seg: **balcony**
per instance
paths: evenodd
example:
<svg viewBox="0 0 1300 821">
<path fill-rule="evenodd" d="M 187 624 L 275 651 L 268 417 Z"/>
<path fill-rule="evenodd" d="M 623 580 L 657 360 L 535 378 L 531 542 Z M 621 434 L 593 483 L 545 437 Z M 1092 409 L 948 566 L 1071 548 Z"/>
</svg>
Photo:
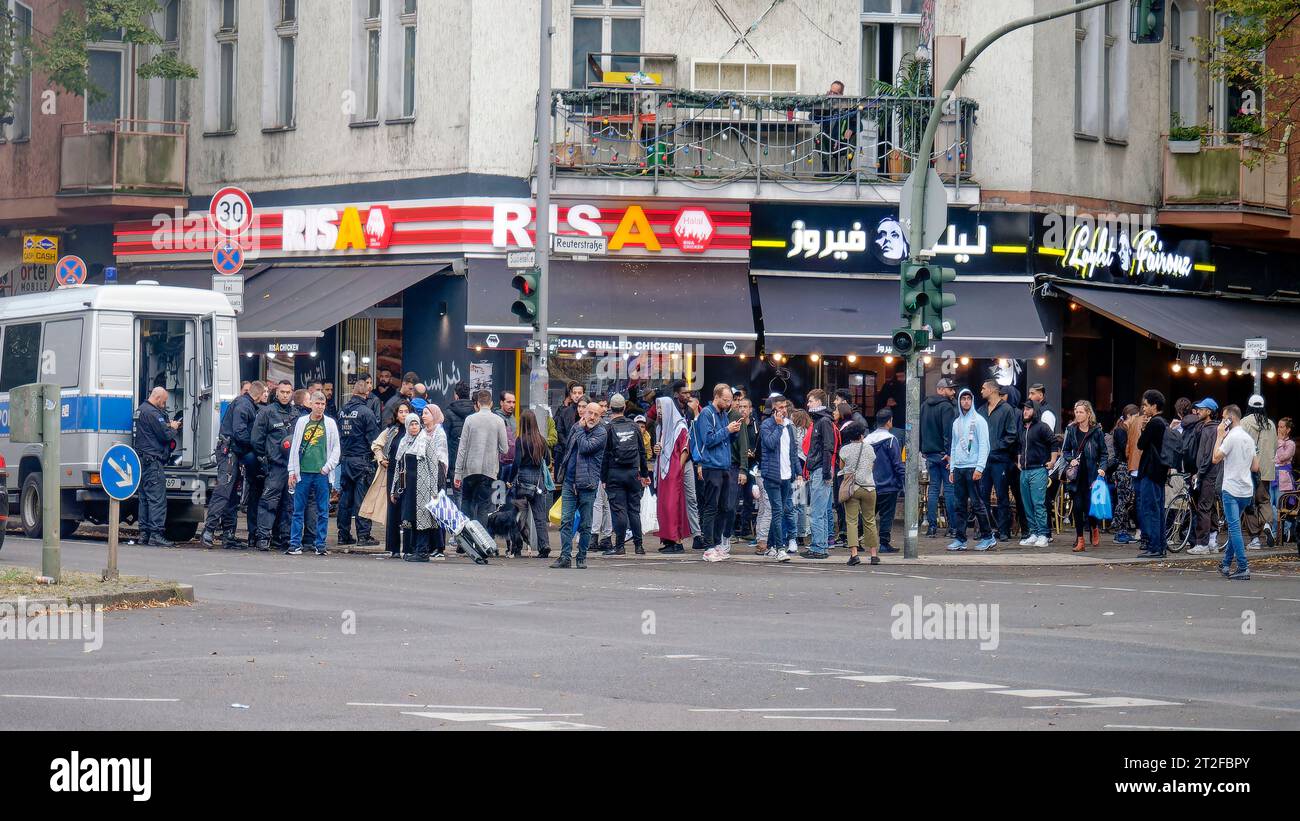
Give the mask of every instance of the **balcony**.
<svg viewBox="0 0 1300 821">
<path fill-rule="evenodd" d="M 66 123 L 61 127 L 59 196 L 89 196 L 94 200 L 129 198 L 184 197 L 186 190 L 187 123 L 120 119 L 106 123 Z M 77 206 L 64 202 L 63 209 Z"/>
<path fill-rule="evenodd" d="M 1194 153 L 1175 151 L 1166 143 L 1164 167 L 1164 207 L 1160 222 L 1236 234 L 1255 234 L 1267 236 L 1275 232 L 1289 232 L 1292 220 L 1289 213 L 1291 166 L 1286 148 L 1275 141 L 1263 141 L 1250 135 L 1210 133 L 1198 148 L 1194 142 L 1188 146 Z"/>
<path fill-rule="evenodd" d="M 769 185 L 784 188 L 783 195 L 800 192 L 826 196 L 837 190 L 846 199 L 863 197 L 874 186 L 903 183 L 916 161 L 919 142 L 934 103 L 933 98 L 845 97 L 830 99 L 801 95 L 744 96 L 725 92 L 704 92 L 656 87 L 573 90 L 558 91 L 553 109 L 551 138 L 557 190 L 572 189 L 579 180 L 607 182 L 606 191 L 627 193 L 649 183 L 657 194 L 664 185 L 724 197 L 730 187 L 736 196 L 749 196 Z M 964 99 L 955 101 L 942 118 L 935 142 L 935 166 L 942 178 L 958 190 L 967 185 L 973 195 L 971 138 L 977 104 Z"/>
</svg>

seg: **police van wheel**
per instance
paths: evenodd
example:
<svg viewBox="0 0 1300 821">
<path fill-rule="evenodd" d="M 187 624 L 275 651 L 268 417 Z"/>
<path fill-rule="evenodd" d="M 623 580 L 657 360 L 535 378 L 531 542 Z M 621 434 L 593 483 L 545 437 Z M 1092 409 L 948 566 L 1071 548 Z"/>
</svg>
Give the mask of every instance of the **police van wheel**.
<svg viewBox="0 0 1300 821">
<path fill-rule="evenodd" d="M 164 528 L 164 534 L 166 538 L 174 542 L 179 543 L 187 542 L 193 540 L 198 530 L 198 522 L 167 522 Z"/>
<path fill-rule="evenodd" d="M 41 497 L 42 483 L 42 473 L 38 471 L 29 474 L 23 481 L 20 492 L 20 503 L 19 508 L 20 522 L 25 536 L 34 539 L 42 538 L 43 534 L 41 517 L 42 509 Z"/>
</svg>

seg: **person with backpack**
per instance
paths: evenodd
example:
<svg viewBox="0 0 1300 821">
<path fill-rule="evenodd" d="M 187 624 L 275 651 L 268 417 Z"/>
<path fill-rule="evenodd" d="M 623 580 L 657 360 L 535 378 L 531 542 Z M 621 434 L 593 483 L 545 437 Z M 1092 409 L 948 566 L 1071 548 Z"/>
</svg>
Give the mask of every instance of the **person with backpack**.
<svg viewBox="0 0 1300 821">
<path fill-rule="evenodd" d="M 712 402 L 701 410 L 692 427 L 693 449 L 704 479 L 698 489 L 698 496 L 702 535 L 708 547 L 703 556 L 704 561 L 718 561 L 730 558 L 729 547 L 723 540 L 723 521 L 728 514 L 729 480 L 734 481 L 731 472 L 732 444 L 741 426 L 740 420 L 728 421 L 728 415 L 733 399 L 732 389 L 727 384 L 721 383 L 714 387 Z"/>
<path fill-rule="evenodd" d="M 824 559 L 828 557 L 830 532 L 834 519 L 832 500 L 835 460 L 839 447 L 839 433 L 830 411 L 826 406 L 827 393 L 821 389 L 815 389 L 808 394 L 808 409 L 812 423 L 804 443 L 806 458 L 804 471 L 809 490 L 809 514 L 811 518 L 812 540 L 808 549 L 799 551 L 799 555 L 806 559 Z"/>
<path fill-rule="evenodd" d="M 892 527 L 896 513 L 898 498 L 905 485 L 905 472 L 902 457 L 902 449 L 894 432 L 894 413 L 888 409 L 883 409 L 876 414 L 877 429 L 866 438 L 865 443 L 873 449 L 873 481 L 876 500 L 875 517 L 881 553 L 897 553 L 898 549 L 893 547 L 891 541 Z"/>
<path fill-rule="evenodd" d="M 603 464 L 604 474 L 603 481 L 612 511 L 614 544 L 601 555 L 608 556 L 625 555 L 625 537 L 630 528 L 636 555 L 644 555 L 640 508 L 643 489 L 649 485 L 649 471 L 638 425 L 626 416 L 626 399 L 616 392 L 609 400 L 612 415 L 608 425 L 607 448 Z"/>
<path fill-rule="evenodd" d="M 1099 520 L 1090 516 L 1092 483 L 1098 478 L 1104 479 L 1109 461 L 1102 430 L 1098 423 L 1091 403 L 1081 399 L 1074 406 L 1074 421 L 1067 427 L 1060 455 L 1066 462 L 1063 487 L 1071 496 L 1073 507 L 1072 517 L 1077 532 L 1073 552 L 1084 552 L 1086 548 L 1085 531 L 1089 531 L 1091 546 L 1099 546 Z"/>
<path fill-rule="evenodd" d="M 1164 394 L 1151 388 L 1142 395 L 1140 434 L 1137 439 L 1136 448 L 1139 453 L 1136 484 L 1139 524 L 1146 547 L 1138 554 L 1138 558 L 1163 558 L 1166 554 L 1166 541 L 1164 528 L 1165 512 L 1164 490 L 1170 467 L 1164 459 L 1172 457 L 1166 450 L 1166 438 L 1171 452 L 1176 455 L 1174 465 L 1181 461 L 1181 436 L 1177 431 L 1170 433 L 1167 422 L 1161 416 L 1165 403 Z"/>
</svg>

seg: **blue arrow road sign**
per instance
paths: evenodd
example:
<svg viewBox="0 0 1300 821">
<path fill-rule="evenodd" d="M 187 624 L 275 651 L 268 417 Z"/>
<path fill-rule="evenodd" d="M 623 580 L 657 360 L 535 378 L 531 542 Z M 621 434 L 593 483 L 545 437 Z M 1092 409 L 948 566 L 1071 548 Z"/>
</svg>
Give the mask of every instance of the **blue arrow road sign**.
<svg viewBox="0 0 1300 821">
<path fill-rule="evenodd" d="M 87 274 L 86 264 L 79 256 L 69 255 L 60 259 L 56 266 L 56 282 L 62 286 L 80 285 L 85 282 Z"/>
<path fill-rule="evenodd" d="M 126 500 L 136 493 L 141 482 L 142 465 L 136 452 L 129 446 L 122 444 L 115 444 L 105 453 L 100 466 L 100 475 L 102 487 L 111 498 L 119 501 Z"/>
</svg>

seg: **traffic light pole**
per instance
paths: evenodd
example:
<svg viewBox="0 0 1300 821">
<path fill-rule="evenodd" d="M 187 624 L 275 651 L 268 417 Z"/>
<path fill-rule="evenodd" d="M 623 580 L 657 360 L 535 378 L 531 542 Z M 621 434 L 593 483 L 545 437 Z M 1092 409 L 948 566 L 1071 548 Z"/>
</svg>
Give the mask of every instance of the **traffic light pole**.
<svg viewBox="0 0 1300 821">
<path fill-rule="evenodd" d="M 537 310 L 534 352 L 531 361 L 528 404 L 535 412 L 543 436 L 547 435 L 547 424 L 542 412 L 549 414 L 548 385 L 549 355 L 548 323 L 549 315 L 549 213 L 552 169 L 550 137 L 551 76 L 552 0 L 540 0 L 539 77 L 535 125 L 537 205 L 535 223 L 535 245 L 537 276 Z"/>
<path fill-rule="evenodd" d="M 908 227 L 910 262 L 920 263 L 924 236 L 924 207 L 927 177 L 925 171 L 931 162 L 935 138 L 944 107 L 958 83 L 978 56 L 995 42 L 1007 34 L 1025 27 L 1110 4 L 1118 0 L 1088 0 L 1062 9 L 1022 18 L 1002 25 L 977 43 L 951 74 L 938 94 L 918 149 L 918 162 L 924 162 L 915 177 L 912 193 L 911 212 L 912 218 Z M 907 452 L 904 513 L 904 558 L 913 559 L 918 556 L 920 471 L 923 459 L 920 454 L 920 411 L 922 374 L 920 350 L 914 350 L 907 355 L 906 412 L 906 430 Z M 910 326 L 913 330 L 922 330 L 922 320 L 919 312 L 912 315 Z"/>
</svg>

